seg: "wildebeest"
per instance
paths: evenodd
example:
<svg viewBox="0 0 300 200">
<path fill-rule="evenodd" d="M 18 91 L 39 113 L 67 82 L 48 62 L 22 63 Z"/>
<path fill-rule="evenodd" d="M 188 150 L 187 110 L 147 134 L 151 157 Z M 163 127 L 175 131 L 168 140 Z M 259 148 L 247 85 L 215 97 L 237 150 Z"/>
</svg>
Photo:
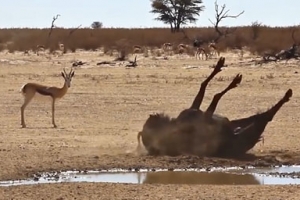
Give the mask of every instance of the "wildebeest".
<svg viewBox="0 0 300 200">
<path fill-rule="evenodd" d="M 187 154 L 192 155 L 218 157 L 236 157 L 244 154 L 255 146 L 260 140 L 265 128 L 279 110 L 292 96 L 292 89 L 288 89 L 284 96 L 275 105 L 268 110 L 264 112 L 252 115 L 252 116 L 240 119 L 230 120 L 226 117 L 215 114 L 216 107 L 220 99 L 230 90 L 236 87 L 242 81 L 242 74 L 237 74 L 227 88 L 221 92 L 214 95 L 213 100 L 205 111 L 200 110 L 200 106 L 202 102 L 208 83 L 212 80 L 215 75 L 219 73 L 224 65 L 225 58 L 221 57 L 211 74 L 202 82 L 199 91 L 194 100 L 190 108 L 183 110 L 176 118 L 172 118 L 165 114 L 161 113 L 150 115 L 143 126 L 142 131 L 138 133 L 138 142 L 140 146 L 140 139 L 141 139 L 149 155 L 167 155 L 174 156 Z"/>
</svg>

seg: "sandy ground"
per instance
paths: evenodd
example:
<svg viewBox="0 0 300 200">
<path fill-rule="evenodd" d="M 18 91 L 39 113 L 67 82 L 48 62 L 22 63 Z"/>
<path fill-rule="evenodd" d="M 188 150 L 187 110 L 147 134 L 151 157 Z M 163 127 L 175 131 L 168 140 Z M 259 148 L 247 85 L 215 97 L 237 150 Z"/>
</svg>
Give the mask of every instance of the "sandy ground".
<svg viewBox="0 0 300 200">
<path fill-rule="evenodd" d="M 260 66 L 246 65 L 250 59 L 241 61 L 233 54 L 224 55 L 229 66 L 216 76 L 208 87 L 202 108 L 206 108 L 215 93 L 223 90 L 237 73 L 243 73 L 243 80 L 241 85 L 224 96 L 217 109 L 217 113 L 225 115 L 231 119 L 242 117 L 265 110 L 277 102 L 289 88 L 293 89 L 293 97 L 277 114 L 273 121 L 266 127 L 264 144 L 259 144 L 251 151 L 256 157 L 242 161 L 207 158 L 199 158 L 191 156 L 177 157 L 160 157 L 156 158 L 137 154 L 135 150 L 137 146 L 136 137 L 148 115 L 155 112 L 165 112 L 175 117 L 181 110 L 190 106 L 202 80 L 211 72 L 210 65 L 215 64 L 217 60 L 202 61 L 184 57 L 174 57 L 169 60 L 154 60 L 150 58 L 138 57 L 138 68 L 125 69 L 124 65 L 114 67 L 106 66 L 97 66 L 96 62 L 113 59 L 109 57 L 99 56 L 99 52 L 79 52 L 67 54 L 61 57 L 27 56 L 21 53 L 9 54 L 0 53 L 0 114 L 1 121 L 0 128 L 0 180 L 6 180 L 27 178 L 38 172 L 77 169 L 101 169 L 114 167 L 131 168 L 142 168 L 160 167 L 167 168 L 178 167 L 182 168 L 191 167 L 247 165 L 300 164 L 300 147 L 298 102 L 300 91 L 298 86 L 300 82 L 297 63 L 291 61 L 287 64 L 281 63 Z M 295 199 L 300 193 L 299 186 L 221 186 L 155 185 L 107 184 L 70 183 L 68 184 L 50 184 L 30 186 L 17 186 L 6 188 L 0 188 L 0 199 Z M 51 119 L 51 104 L 49 99 L 32 101 L 24 112 L 27 128 L 22 129 L 20 123 L 20 110 L 23 100 L 19 91 L 21 86 L 27 82 L 37 82 L 50 85 L 63 86 L 63 80 L 60 74 L 63 67 L 71 67 L 71 62 L 78 59 L 89 63 L 83 66 L 75 68 L 75 76 L 67 95 L 56 104 L 56 129 L 52 128 Z"/>
</svg>

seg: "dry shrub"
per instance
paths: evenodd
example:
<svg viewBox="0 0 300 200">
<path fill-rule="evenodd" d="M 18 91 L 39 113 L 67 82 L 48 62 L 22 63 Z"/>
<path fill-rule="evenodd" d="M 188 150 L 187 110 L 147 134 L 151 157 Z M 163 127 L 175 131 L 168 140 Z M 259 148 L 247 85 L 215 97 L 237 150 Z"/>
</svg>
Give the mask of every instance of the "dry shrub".
<svg viewBox="0 0 300 200">
<path fill-rule="evenodd" d="M 151 53 L 153 56 L 160 57 L 161 57 L 163 53 L 164 53 L 162 49 L 157 48 L 153 48 L 151 49 Z"/>
<path fill-rule="evenodd" d="M 118 56 L 117 60 L 122 61 L 126 60 L 129 53 L 131 49 L 131 45 L 128 39 L 121 39 L 115 42 L 115 44 L 116 48 L 119 53 L 119 58 Z"/>
<path fill-rule="evenodd" d="M 148 48 L 144 48 L 143 51 L 143 56 L 145 57 L 149 57 L 149 49 Z"/>
<path fill-rule="evenodd" d="M 110 48 L 111 47 L 105 46 L 103 46 L 103 53 L 107 55 L 108 55 L 112 52 Z"/>
<path fill-rule="evenodd" d="M 226 49 L 240 48 L 244 46 L 246 46 L 246 42 L 245 38 L 241 35 L 237 35 L 239 34 L 235 35 L 232 35 L 225 40 L 218 46 L 221 51 L 225 50 Z"/>
<path fill-rule="evenodd" d="M 256 21 L 252 23 L 251 26 L 252 34 L 252 38 L 254 41 L 258 38 L 261 31 L 261 28 L 262 24 L 257 21 Z"/>
<path fill-rule="evenodd" d="M 109 28 L 97 29 L 83 28 L 76 30 L 73 34 L 69 35 L 72 29 L 54 28 L 49 41 L 48 38 L 49 29 L 31 29 L 25 28 L 21 29 L 15 28 L 13 29 L 1 29 L 0 34 L 0 44 L 2 48 L 7 47 L 11 52 L 15 51 L 34 50 L 37 45 L 45 45 L 52 50 L 58 49 L 58 42 L 61 42 L 65 44 L 65 48 L 74 52 L 77 48 L 88 50 L 95 50 L 101 46 L 110 49 L 114 47 L 125 55 L 132 51 L 132 44 L 137 45 L 146 46 L 150 48 L 159 47 L 166 42 L 172 42 L 176 47 L 179 43 L 192 44 L 192 41 L 184 37 L 183 33 L 171 33 L 168 28 L 151 28 L 141 29 Z M 249 46 L 251 51 L 260 53 L 267 50 L 277 51 L 281 49 L 285 49 L 292 45 L 293 41 L 291 36 L 292 32 L 292 27 L 275 27 L 259 26 L 259 33 L 253 38 L 253 26 L 244 26 L 242 27 L 236 27 L 237 30 L 231 35 L 222 39 L 219 44 L 222 51 L 223 50 L 239 46 Z M 191 40 L 192 38 L 199 37 L 208 42 L 213 40 L 216 35 L 213 28 L 186 28 L 185 31 Z M 300 28 L 297 27 L 296 37 L 300 32 Z M 297 38 L 298 42 L 300 42 L 300 38 Z M 222 30 L 227 27 L 221 27 Z"/>
<path fill-rule="evenodd" d="M 186 49 L 186 54 L 191 56 L 195 56 L 194 48 L 190 46 L 187 48 Z"/>
</svg>

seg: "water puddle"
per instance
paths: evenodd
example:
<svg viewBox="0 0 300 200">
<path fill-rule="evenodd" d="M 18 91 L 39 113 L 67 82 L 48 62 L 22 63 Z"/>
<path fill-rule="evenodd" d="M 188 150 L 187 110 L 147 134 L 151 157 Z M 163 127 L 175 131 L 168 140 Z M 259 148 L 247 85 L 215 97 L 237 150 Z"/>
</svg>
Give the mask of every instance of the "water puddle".
<svg viewBox="0 0 300 200">
<path fill-rule="evenodd" d="M 201 184 L 224 185 L 269 185 L 276 184 L 280 185 L 295 184 L 300 184 L 300 166 L 280 166 L 282 167 L 266 168 L 255 168 L 251 167 L 243 168 L 239 168 L 235 167 L 231 168 L 221 168 L 199 169 L 183 169 L 165 170 L 161 169 L 145 170 L 141 169 L 137 171 L 133 170 L 128 170 L 116 169 L 100 171 L 87 171 L 83 172 L 75 171 L 70 171 L 55 173 L 43 173 L 34 176 L 34 178 L 25 180 L 5 181 L 0 182 L 0 186 L 30 185 L 31 184 L 56 183 L 71 182 L 91 182 L 114 183 L 150 184 Z"/>
</svg>

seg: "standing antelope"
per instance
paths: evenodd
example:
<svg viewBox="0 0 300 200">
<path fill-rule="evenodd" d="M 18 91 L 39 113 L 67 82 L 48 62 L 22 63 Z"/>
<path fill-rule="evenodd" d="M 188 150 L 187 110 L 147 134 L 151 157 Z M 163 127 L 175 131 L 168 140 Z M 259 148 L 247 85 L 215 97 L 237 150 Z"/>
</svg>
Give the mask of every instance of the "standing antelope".
<svg viewBox="0 0 300 200">
<path fill-rule="evenodd" d="M 181 54 L 185 52 L 185 50 L 186 52 L 189 46 L 185 44 L 179 44 L 177 47 L 179 54 Z"/>
<path fill-rule="evenodd" d="M 142 52 L 142 47 L 138 45 L 134 45 L 133 48 L 133 54 L 140 53 Z"/>
<path fill-rule="evenodd" d="M 171 52 L 173 48 L 173 44 L 171 43 L 164 43 L 162 46 L 162 51 L 163 49 L 164 53 L 169 53 L 167 54 L 171 55 Z"/>
<path fill-rule="evenodd" d="M 45 52 L 45 46 L 43 45 L 37 45 L 36 48 L 36 53 L 39 57 L 40 53 L 41 52 Z"/>
<path fill-rule="evenodd" d="M 71 85 L 71 81 L 73 76 L 74 76 L 74 71 L 70 70 L 71 71 L 67 74 L 64 68 L 62 73 L 61 71 L 61 74 L 64 79 L 64 84 L 62 88 L 60 88 L 53 86 L 49 87 L 49 86 L 42 85 L 35 83 L 26 83 L 26 84 L 22 86 L 20 91 L 24 97 L 24 102 L 22 106 L 21 107 L 21 122 L 22 128 L 26 128 L 24 116 L 24 111 L 26 107 L 34 97 L 36 93 L 37 93 L 44 96 L 50 96 L 52 99 L 52 123 L 55 129 L 57 127 L 55 123 L 54 115 L 55 111 L 55 101 L 61 98 L 67 93 L 68 89 Z"/>
<path fill-rule="evenodd" d="M 210 42 L 212 43 L 209 43 L 208 47 L 210 51 L 210 57 L 214 55 L 220 56 L 220 51 L 219 51 L 215 42 Z"/>
<path fill-rule="evenodd" d="M 60 52 L 61 50 L 61 55 L 65 54 L 64 53 L 65 47 L 63 43 L 59 42 L 58 44 Z"/>
<path fill-rule="evenodd" d="M 165 50 L 172 50 L 173 44 L 171 43 L 165 43 L 162 45 L 162 49 Z"/>
<path fill-rule="evenodd" d="M 208 54 L 207 54 L 205 49 L 203 47 L 200 47 L 196 48 L 196 54 L 195 55 L 197 60 L 198 56 L 200 60 L 200 57 L 203 61 L 204 60 L 204 56 L 205 56 L 205 60 L 209 59 L 208 58 Z"/>
</svg>

